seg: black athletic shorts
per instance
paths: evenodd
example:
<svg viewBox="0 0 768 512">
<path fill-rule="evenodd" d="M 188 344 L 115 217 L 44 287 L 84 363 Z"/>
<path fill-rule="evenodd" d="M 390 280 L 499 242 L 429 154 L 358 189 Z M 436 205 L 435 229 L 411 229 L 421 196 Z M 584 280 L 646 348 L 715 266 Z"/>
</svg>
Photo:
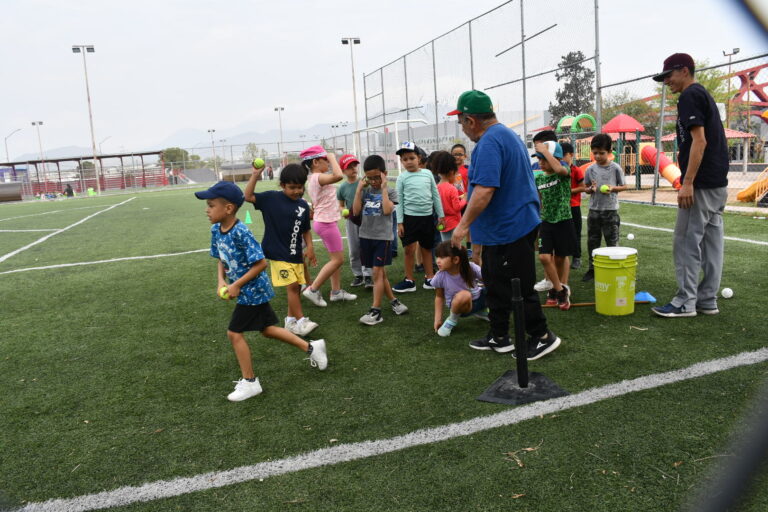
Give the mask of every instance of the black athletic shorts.
<svg viewBox="0 0 768 512">
<path fill-rule="evenodd" d="M 553 254 L 557 256 L 572 256 L 576 250 L 576 241 L 575 232 L 572 219 L 567 219 L 557 223 L 542 222 L 539 229 L 540 245 L 539 254 Z"/>
<path fill-rule="evenodd" d="M 233 332 L 241 333 L 247 331 L 262 331 L 268 327 L 280 323 L 269 302 L 257 305 L 245 305 L 237 304 L 233 312 L 228 329 Z"/>
<path fill-rule="evenodd" d="M 431 250 L 435 245 L 435 238 L 436 228 L 432 215 L 424 216 L 416 216 L 404 215 L 404 235 L 401 240 L 404 247 L 418 241 L 421 248 Z"/>
</svg>

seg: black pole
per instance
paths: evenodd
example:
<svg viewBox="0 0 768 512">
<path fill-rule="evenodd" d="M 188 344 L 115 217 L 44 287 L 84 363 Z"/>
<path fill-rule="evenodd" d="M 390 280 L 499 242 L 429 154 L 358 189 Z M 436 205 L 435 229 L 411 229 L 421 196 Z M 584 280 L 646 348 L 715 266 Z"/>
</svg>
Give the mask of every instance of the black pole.
<svg viewBox="0 0 768 512">
<path fill-rule="evenodd" d="M 512 303 L 514 319 L 515 339 L 515 351 L 518 383 L 521 388 L 527 388 L 529 380 L 527 361 L 527 345 L 525 337 L 525 325 L 523 305 L 523 299 L 521 295 L 521 290 L 519 277 L 511 280 L 512 290 Z"/>
</svg>

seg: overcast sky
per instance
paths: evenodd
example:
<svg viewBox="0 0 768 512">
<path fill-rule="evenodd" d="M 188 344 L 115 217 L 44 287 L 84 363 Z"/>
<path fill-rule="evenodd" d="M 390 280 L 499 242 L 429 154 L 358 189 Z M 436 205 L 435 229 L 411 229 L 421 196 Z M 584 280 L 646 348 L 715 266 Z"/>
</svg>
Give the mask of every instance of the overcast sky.
<svg viewBox="0 0 768 512">
<path fill-rule="evenodd" d="M 3 0 L 0 4 L 0 31 L 3 37 L 0 56 L 2 62 L 0 136 L 22 129 L 7 140 L 11 156 L 38 152 L 37 136 L 30 121 L 44 121 L 41 133 L 44 149 L 66 146 L 90 146 L 82 57 L 71 52 L 72 44 L 94 44 L 96 52 L 87 56 L 97 145 L 100 141 L 105 153 L 156 147 L 165 139 L 180 130 L 217 128 L 217 136 L 239 133 L 255 125 L 268 132 L 278 126 L 274 106 L 285 106 L 283 121 L 285 128 L 302 129 L 316 124 L 353 120 L 349 50 L 340 44 L 341 36 L 359 36 L 363 43 L 355 48 L 359 101 L 362 118 L 362 76 L 452 28 L 502 3 L 498 0 L 449 1 L 441 0 L 380 0 L 372 3 L 358 0 L 217 0 Z M 721 50 L 740 47 L 740 57 L 766 53 L 768 45 L 732 2 L 725 0 L 600 0 L 600 13 L 603 84 L 657 71 L 666 55 L 682 50 L 715 64 L 725 61 Z M 567 51 L 567 40 L 559 44 Z"/>
</svg>

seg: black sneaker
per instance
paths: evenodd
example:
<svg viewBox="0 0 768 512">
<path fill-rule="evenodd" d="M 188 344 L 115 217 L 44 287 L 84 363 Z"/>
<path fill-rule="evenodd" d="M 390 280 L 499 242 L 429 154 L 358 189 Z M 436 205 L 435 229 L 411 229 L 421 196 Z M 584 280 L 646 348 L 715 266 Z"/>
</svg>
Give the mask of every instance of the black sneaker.
<svg viewBox="0 0 768 512">
<path fill-rule="evenodd" d="M 486 337 L 476 340 L 470 341 L 469 347 L 478 350 L 492 350 L 498 353 L 506 353 L 514 350 L 514 346 L 510 341 L 508 336 L 498 338 L 488 335 Z"/>
<path fill-rule="evenodd" d="M 560 310 L 569 310 L 571 306 L 570 299 L 570 288 L 566 285 L 562 285 L 562 290 L 559 292 L 557 292 L 557 304 Z"/>
<path fill-rule="evenodd" d="M 420 273 L 424 273 L 425 269 L 423 264 L 419 264 L 414 267 L 414 271 Z"/>
<path fill-rule="evenodd" d="M 393 291 L 398 293 L 411 292 L 416 292 L 416 286 L 415 282 L 407 279 L 404 280 L 392 287 Z"/>
<path fill-rule="evenodd" d="M 363 285 L 364 284 L 364 280 L 363 276 L 355 276 L 353 280 L 350 284 L 351 287 L 358 287 Z"/>
<path fill-rule="evenodd" d="M 493 337 L 489 334 L 479 339 L 474 340 L 469 343 L 469 347 L 476 350 L 487 351 L 492 350 L 489 341 Z"/>
<path fill-rule="evenodd" d="M 554 334 L 553 332 L 548 330 L 546 335 L 542 338 L 535 338 L 531 337 L 527 338 L 528 354 L 527 360 L 536 360 L 553 351 L 561 345 L 561 339 Z M 514 352 L 511 356 L 515 357 Z"/>
<path fill-rule="evenodd" d="M 371 276 L 365 276 L 364 279 L 364 287 L 368 289 L 375 287 Z"/>
<path fill-rule="evenodd" d="M 429 290 L 433 290 L 435 289 L 433 285 L 432 287 L 431 280 L 432 279 L 429 279 L 425 278 L 423 285 L 423 289 Z"/>
<path fill-rule="evenodd" d="M 570 268 L 573 269 L 577 269 L 581 268 L 581 258 L 574 258 L 571 264 Z"/>
<path fill-rule="evenodd" d="M 593 268 L 590 268 L 584 275 L 582 278 L 582 282 L 588 282 L 594 280 L 594 272 Z"/>
</svg>

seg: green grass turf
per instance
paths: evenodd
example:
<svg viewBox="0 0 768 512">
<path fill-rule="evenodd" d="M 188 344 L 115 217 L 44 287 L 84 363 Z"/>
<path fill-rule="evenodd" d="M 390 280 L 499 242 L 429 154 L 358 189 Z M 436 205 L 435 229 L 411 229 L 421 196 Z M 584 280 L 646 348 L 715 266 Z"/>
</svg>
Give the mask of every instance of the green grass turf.
<svg viewBox="0 0 768 512">
<path fill-rule="evenodd" d="M 469 350 L 466 341 L 483 334 L 488 326 L 475 318 L 463 320 L 448 339 L 432 333 L 432 294 L 424 290 L 401 297 L 412 311 L 401 318 L 385 310 L 385 322 L 372 328 L 356 322 L 370 305 L 370 292 L 357 289 L 359 300 L 322 309 L 304 302 L 304 312 L 321 325 L 313 336 L 327 338 L 331 365 L 325 373 L 310 369 L 302 353 L 286 345 L 249 333 L 256 370 L 265 389 L 264 395 L 236 405 L 224 399 L 239 372 L 225 333 L 232 305 L 215 298 L 215 261 L 205 253 L 0 275 L 3 328 L 0 332 L 0 381 L 5 392 L 0 399 L 0 492 L 19 502 L 71 496 L 273 460 L 335 444 L 385 438 L 497 412 L 505 407 L 475 401 L 475 397 L 514 363 L 510 357 Z M 132 510 L 242 510 L 249 506 L 278 511 L 290 506 L 311 510 L 453 509 L 458 510 L 675 510 L 724 448 L 723 443 L 767 367 L 757 365 L 579 408 L 542 419 L 388 455 L 126 508 Z M 674 320 L 651 317 L 645 305 L 627 317 L 604 317 L 585 307 L 568 311 L 546 310 L 550 325 L 565 341 L 560 350 L 529 365 L 572 392 L 763 347 L 766 278 L 753 268 L 766 260 L 768 247 L 727 241 L 723 285 L 735 289 L 735 299 L 720 302 L 721 316 Z M 186 190 L 121 195 L 51 203 L 0 205 L 0 229 L 62 228 L 113 204 L 136 197 L 1 263 L 0 272 L 27 267 L 204 249 L 209 246 L 209 227 L 202 202 Z M 670 233 L 625 227 L 621 233 L 634 232 L 639 255 L 637 286 L 665 302 L 675 290 Z M 676 210 L 623 203 L 623 221 L 672 228 Z M 748 216 L 726 215 L 726 235 L 768 241 L 768 224 Z M 0 233 L 0 256 L 47 233 Z M 573 272 L 574 301 L 593 301 L 592 285 L 580 283 L 582 271 Z M 540 445 L 536 451 L 519 453 L 526 466 L 522 468 L 503 454 Z M 278 290 L 273 306 L 280 317 L 286 311 L 284 292 Z M 391 282 L 401 279 L 402 252 L 390 269 Z M 261 215 L 251 209 L 254 234 L 261 236 Z M 764 510 L 767 493 L 762 492 L 751 510 Z M 316 243 L 321 264 L 327 260 L 325 251 Z M 345 266 L 344 283 L 352 278 Z"/>
</svg>

